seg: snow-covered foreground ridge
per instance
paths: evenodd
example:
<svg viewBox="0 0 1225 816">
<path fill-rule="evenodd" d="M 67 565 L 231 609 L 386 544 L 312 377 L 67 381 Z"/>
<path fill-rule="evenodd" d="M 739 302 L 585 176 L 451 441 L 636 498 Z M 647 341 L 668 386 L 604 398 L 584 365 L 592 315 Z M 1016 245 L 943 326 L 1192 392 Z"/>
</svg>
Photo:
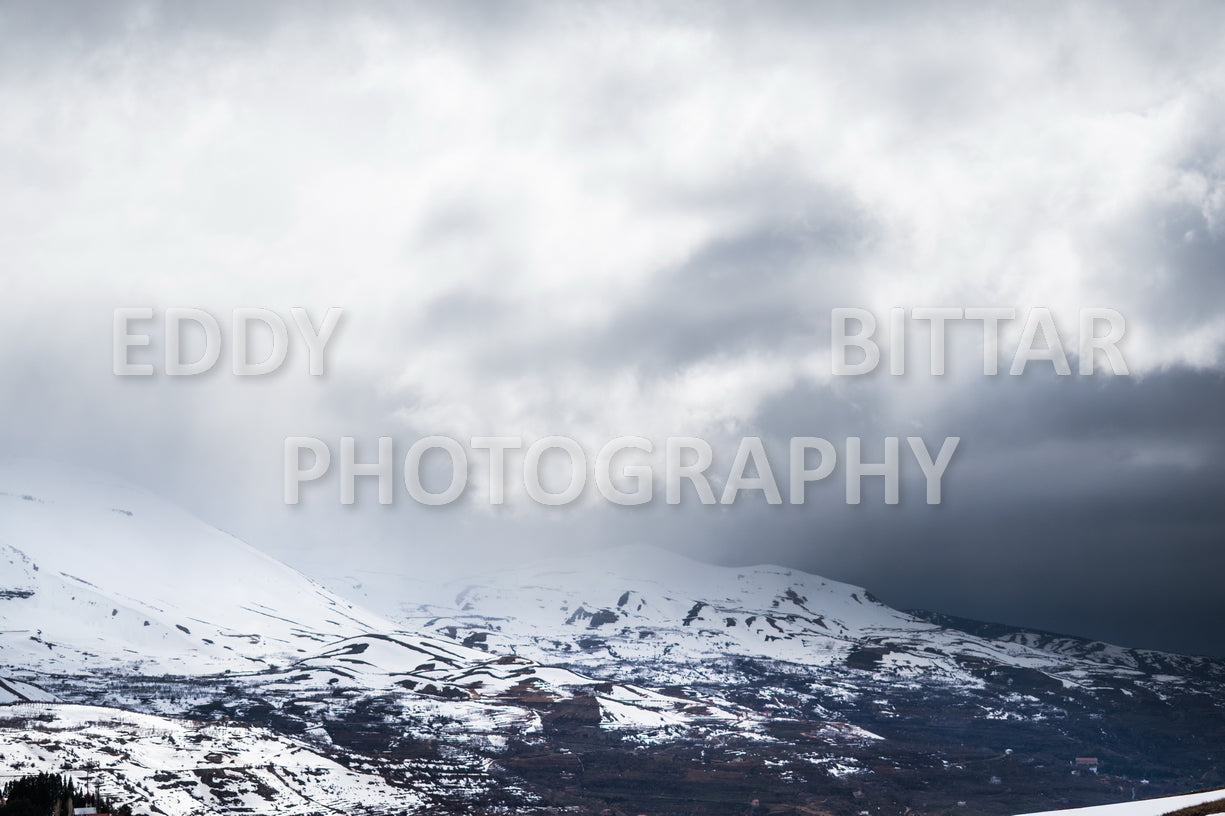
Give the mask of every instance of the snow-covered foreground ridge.
<svg viewBox="0 0 1225 816">
<path fill-rule="evenodd" d="M 1225 812 L 1225 789 L 1215 790 L 1184 795 L 1142 800 L 1084 808 L 1025 814 L 1020 816 L 1161 816 L 1192 806 L 1210 802 L 1220 802 Z"/>
<path fill-rule="evenodd" d="M 238 812 L 282 814 L 288 816 L 357 811 L 402 812 L 418 808 L 421 798 L 407 789 L 390 787 L 379 775 L 351 770 L 315 752 L 308 744 L 261 729 L 235 723 L 205 723 L 159 717 L 103 707 L 37 703 L 23 703 L 0 708 L 0 754 L 9 775 L 54 769 L 100 790 L 114 801 L 132 803 L 140 813 L 153 803 L 166 816 L 208 816 Z"/>
</svg>

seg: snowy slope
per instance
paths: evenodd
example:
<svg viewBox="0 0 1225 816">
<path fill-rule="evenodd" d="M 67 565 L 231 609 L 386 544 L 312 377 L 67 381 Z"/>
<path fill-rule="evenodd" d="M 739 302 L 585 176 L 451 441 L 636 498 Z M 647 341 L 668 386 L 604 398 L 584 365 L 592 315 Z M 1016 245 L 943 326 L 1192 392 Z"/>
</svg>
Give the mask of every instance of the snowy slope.
<svg viewBox="0 0 1225 816">
<path fill-rule="evenodd" d="M 448 586 L 450 598 L 425 606 L 395 595 L 392 579 L 381 588 L 366 575 L 361 587 L 332 583 L 339 591 L 362 595 L 364 602 L 410 626 L 425 627 L 495 652 L 514 651 L 536 660 L 565 660 L 613 677 L 642 666 L 670 666 L 671 682 L 710 677 L 712 665 L 739 656 L 789 662 L 813 668 L 845 664 L 850 656 L 866 648 L 880 650 L 883 667 L 904 675 L 944 674 L 962 683 L 976 684 L 952 655 L 1003 658 L 1015 663 L 1043 666 L 1053 663 L 1053 656 L 1021 644 L 998 644 L 935 625 L 883 605 L 862 588 L 777 566 L 726 567 L 704 564 L 652 547 L 630 546 L 594 554 L 568 556 Z"/>
<path fill-rule="evenodd" d="M 556 666 L 543 665 L 515 655 L 492 655 L 444 639 L 419 637 L 408 633 L 372 633 L 338 642 L 279 670 L 228 676 L 223 680 L 230 693 L 254 701 L 289 700 L 293 715 L 309 722 L 338 722 L 347 718 L 354 706 L 378 700 L 379 720 L 419 739 L 443 739 L 479 750 L 504 748 L 508 738 L 533 739 L 542 736 L 543 720 L 567 711 L 589 724 L 644 744 L 686 739 L 694 733 L 759 734 L 765 718 L 711 695 L 698 699 L 668 694 L 629 683 L 610 682 Z M 875 739 L 868 733 L 849 726 L 829 738 L 841 741 Z"/>
<path fill-rule="evenodd" d="M 521 634 L 551 650 L 573 642 L 574 633 L 597 638 L 630 629 L 640 643 L 631 650 L 648 659 L 675 653 L 682 643 L 687 657 L 697 658 L 766 651 L 777 657 L 813 661 L 813 647 L 828 649 L 878 630 L 926 632 L 936 628 L 877 602 L 862 589 L 790 569 L 770 566 L 731 568 L 700 563 L 655 547 L 630 546 L 594 553 L 563 556 L 523 567 L 452 583 L 434 591 L 433 603 L 421 604 L 399 593 L 409 584 L 397 576 L 384 576 L 381 585 L 368 575 L 360 582 L 333 581 L 332 585 L 389 616 L 437 629 L 457 625 L 461 631 L 488 623 L 487 647 L 522 644 Z"/>
<path fill-rule="evenodd" d="M 357 608 L 284 565 L 143 490 L 109 476 L 19 460 L 0 463 L 0 655 L 6 665 L 58 671 L 121 666 L 144 672 L 201 673 L 237 664 L 249 667 L 311 652 L 321 644 L 360 633 L 394 628 L 385 620 Z"/>
<path fill-rule="evenodd" d="M 513 704 L 528 701 L 538 704 L 589 696 L 598 704 L 605 727 L 654 729 L 681 728 L 696 724 L 733 724 L 752 719 L 747 714 L 708 704 L 699 704 L 629 684 L 611 683 L 555 666 L 546 666 L 512 654 L 497 657 L 444 640 L 375 634 L 344 641 L 318 655 L 295 663 L 291 670 L 312 669 L 329 676 L 358 681 L 363 688 L 400 688 L 455 700 L 474 700 Z"/>
<path fill-rule="evenodd" d="M 55 701 L 55 697 L 32 685 L 11 679 L 0 677 L 0 705 L 7 705 L 22 702 L 50 702 Z"/>
<path fill-rule="evenodd" d="M 595 702 L 604 726 L 676 734 L 696 724 L 752 725 L 753 718 L 709 700 L 700 703 L 539 664 L 510 653 L 500 656 L 446 638 L 405 632 L 386 619 L 359 609 L 293 570 L 147 492 L 107 476 L 21 461 L 0 465 L 0 663 L 28 678 L 33 671 L 56 675 L 214 675 L 224 672 L 254 692 L 289 698 L 335 691 L 391 695 L 407 714 L 428 710 L 462 722 L 467 732 L 530 731 L 540 725 L 533 707 L 580 697 Z M 0 683 L 0 703 L 48 699 L 30 685 Z"/>
<path fill-rule="evenodd" d="M 570 555 L 435 588 L 431 603 L 420 603 L 427 590 L 394 576 L 363 575 L 358 579 L 328 581 L 329 585 L 411 628 L 432 631 L 496 653 L 513 652 L 541 662 L 561 662 L 602 677 L 660 685 L 740 681 L 735 658 L 788 663 L 816 672 L 859 667 L 899 681 L 933 682 L 961 688 L 983 687 L 983 673 L 1000 666 L 1069 687 L 1092 687 L 1096 675 L 1142 683 L 1172 682 L 1204 661 L 1075 639 L 1009 630 L 996 636 L 982 635 L 892 609 L 861 588 L 780 566 L 724 567 L 696 562 L 654 547 L 630 546 L 600 552 Z"/>
<path fill-rule="evenodd" d="M 161 813 L 170 816 L 208 816 L 243 813 L 273 813 L 295 816 L 330 813 L 401 812 L 417 810 L 422 803 L 421 796 L 409 790 L 393 788 L 380 776 L 351 770 L 315 752 L 308 744 L 257 728 L 231 723 L 205 723 L 165 718 L 101 707 L 26 703 L 0 709 L 0 751 L 7 774 L 33 773 L 53 768 L 93 787 L 120 804 L 130 804 L 136 814 Z"/>
<path fill-rule="evenodd" d="M 1225 788 L 1199 793 L 1127 802 L 1116 804 L 1029 814 L 1023 816 L 1118 816 L 1162 816 L 1180 809 L 1208 802 L 1220 802 L 1225 812 Z"/>
</svg>

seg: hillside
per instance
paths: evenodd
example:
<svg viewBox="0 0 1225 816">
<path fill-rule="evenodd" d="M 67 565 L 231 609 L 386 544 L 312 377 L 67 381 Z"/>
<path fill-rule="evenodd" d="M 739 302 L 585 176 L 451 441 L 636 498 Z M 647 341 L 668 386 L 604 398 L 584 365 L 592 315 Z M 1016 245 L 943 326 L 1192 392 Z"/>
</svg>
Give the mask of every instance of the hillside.
<svg viewBox="0 0 1225 816">
<path fill-rule="evenodd" d="M 1219 812 L 1225 812 L 1225 789 L 1166 797 L 1125 802 L 1117 804 L 1096 806 L 1078 809 L 1026 814 L 1021 816 L 1164 816 L 1194 806 L 1210 803 L 1218 804 L 1220 808 Z"/>
<path fill-rule="evenodd" d="M 206 524 L 143 490 L 105 475 L 20 461 L 0 462 L 0 646 L 7 662 L 28 668 L 111 667 L 146 673 L 216 671 L 237 665 L 263 665 L 343 637 L 391 627 L 387 621 L 359 609 L 249 545 Z"/>
</svg>

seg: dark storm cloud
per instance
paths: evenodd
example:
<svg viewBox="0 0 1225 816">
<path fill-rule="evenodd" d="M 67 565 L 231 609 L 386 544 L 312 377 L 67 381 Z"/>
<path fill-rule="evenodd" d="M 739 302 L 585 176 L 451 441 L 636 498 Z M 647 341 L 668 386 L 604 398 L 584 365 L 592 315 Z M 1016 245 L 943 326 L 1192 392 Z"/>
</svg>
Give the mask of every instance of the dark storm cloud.
<svg viewBox="0 0 1225 816">
<path fill-rule="evenodd" d="M 1040 373 L 1030 377 L 999 377 L 987 381 L 975 392 L 974 411 L 975 424 L 1002 448 L 1012 447 L 1009 433 L 1019 428 L 1028 428 L 1051 442 L 1070 445 L 1079 442 L 1095 444 L 1106 439 L 1124 451 L 1142 451 L 1148 444 L 1183 443 L 1193 447 L 1208 460 L 1219 454 L 1225 435 L 1220 409 L 1225 403 L 1225 373 L 1213 369 L 1197 370 L 1175 368 L 1138 377 L 1090 378 L 1071 377 L 1059 378 Z M 967 419 L 967 408 L 956 411 L 958 423 Z"/>
<path fill-rule="evenodd" d="M 786 437 L 811 434 L 831 439 L 842 454 L 845 435 L 863 435 L 867 460 L 879 459 L 881 435 L 921 435 L 933 449 L 946 434 L 963 438 L 944 480 L 944 504 L 925 506 L 922 482 L 903 444 L 901 505 L 882 505 L 878 478 L 866 482 L 864 505 L 843 505 L 844 467 L 810 489 L 811 505 L 768 509 L 750 501 L 715 519 L 695 514 L 686 533 L 688 553 L 731 563 L 779 562 L 863 585 L 897 607 L 933 609 L 1141 646 L 1225 655 L 1225 639 L 1217 624 L 1225 615 L 1218 577 L 1225 572 L 1225 482 L 1225 374 L 1177 369 L 1134 379 L 1082 379 L 1049 376 L 988 378 L 960 402 L 943 402 L 929 411 L 910 411 L 863 386 L 855 401 L 834 399 L 826 388 L 798 388 L 764 409 L 759 419 L 778 463 L 785 463 Z"/>
</svg>

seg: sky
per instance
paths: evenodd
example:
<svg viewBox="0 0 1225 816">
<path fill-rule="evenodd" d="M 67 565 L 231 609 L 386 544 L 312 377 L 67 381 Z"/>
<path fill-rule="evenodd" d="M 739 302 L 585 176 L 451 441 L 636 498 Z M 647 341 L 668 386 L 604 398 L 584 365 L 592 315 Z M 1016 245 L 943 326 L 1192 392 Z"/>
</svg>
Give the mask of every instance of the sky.
<svg viewBox="0 0 1225 816">
<path fill-rule="evenodd" d="M 889 603 L 1169 650 L 1225 656 L 1225 419 L 1225 8 L 1219 4 L 992 3 L 394 4 L 126 2 L 67 6 L 0 2 L 0 264 L 6 303 L 0 346 L 0 446 L 7 453 L 69 462 L 122 475 L 315 576 L 360 569 L 423 576 L 490 568 L 556 553 L 643 542 L 721 564 L 779 563 L 862 585 Z M 317 437 L 339 462 L 341 436 L 352 436 L 363 462 L 390 436 L 399 461 L 418 438 L 573 437 L 591 454 L 614 437 L 701 437 L 712 444 L 714 492 L 721 492 L 741 438 L 761 437 L 785 493 L 789 438 L 829 439 L 839 463 L 799 507 L 746 492 L 732 505 L 666 504 L 658 471 L 655 500 L 638 507 L 615 507 L 590 488 L 567 507 L 539 507 L 511 484 L 505 505 L 490 506 L 478 456 L 466 495 L 445 507 L 420 506 L 399 482 L 385 507 L 368 477 L 342 507 L 336 466 L 286 506 L 282 471 L 286 436 Z M 885 319 L 891 308 L 1015 308 L 1000 334 L 1001 374 L 983 375 L 981 331 L 966 322 L 950 327 L 944 376 L 929 375 L 927 323 L 907 323 L 907 373 L 832 374 L 831 310 L 861 307 Z M 114 309 L 152 307 L 151 345 L 131 358 L 160 365 L 166 309 L 202 308 L 223 328 L 220 364 L 200 376 L 116 377 L 112 366 Z M 1025 314 L 1048 308 L 1076 370 L 1079 309 L 1112 308 L 1127 321 L 1119 349 L 1129 372 L 1062 376 L 1040 360 L 1008 375 Z M 946 436 L 960 438 L 934 506 L 904 439 L 898 505 L 885 504 L 882 479 L 866 479 L 860 505 L 845 502 L 846 438 L 862 437 L 865 461 L 880 461 L 887 437 L 917 436 L 935 453 Z M 269 376 L 235 377 L 229 363 L 234 308 L 271 309 L 290 325 L 286 364 Z M 289 310 L 344 311 L 315 378 Z M 430 454 L 424 483 L 437 492 L 442 460 Z M 553 452 L 543 470 L 555 493 L 561 459 Z"/>
</svg>

